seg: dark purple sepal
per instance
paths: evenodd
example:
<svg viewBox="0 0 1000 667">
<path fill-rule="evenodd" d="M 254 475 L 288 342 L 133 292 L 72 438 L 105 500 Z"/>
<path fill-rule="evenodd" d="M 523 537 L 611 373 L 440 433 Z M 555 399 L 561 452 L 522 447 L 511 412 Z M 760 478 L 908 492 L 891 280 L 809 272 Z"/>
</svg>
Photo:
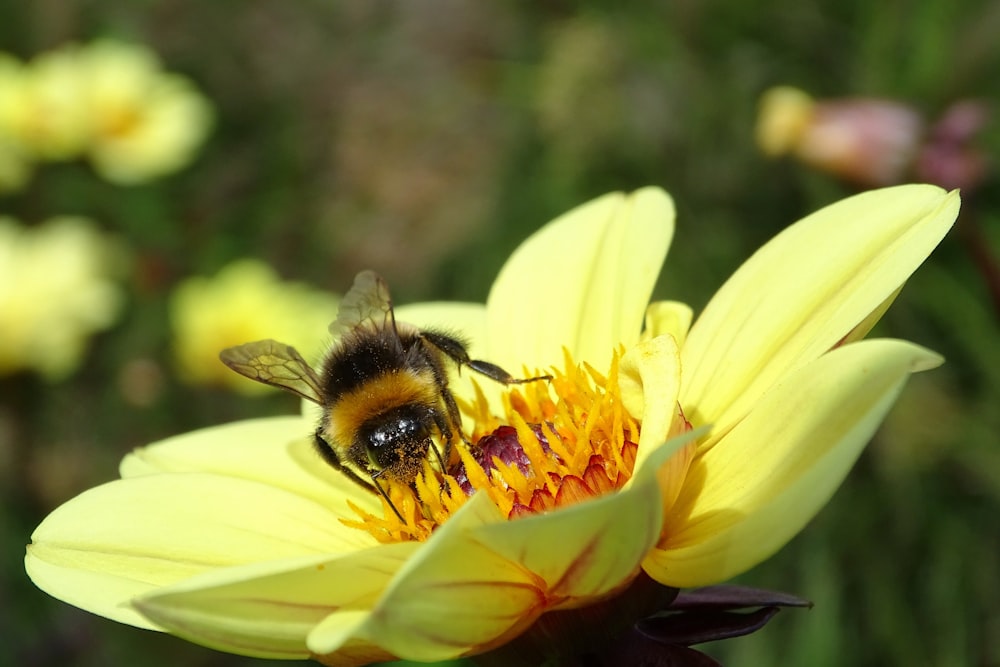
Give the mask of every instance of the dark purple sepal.
<svg viewBox="0 0 1000 667">
<path fill-rule="evenodd" d="M 750 634 L 762 628 L 779 611 L 779 607 L 765 607 L 752 612 L 710 611 L 693 611 L 669 614 L 642 619 L 636 623 L 636 628 L 639 633 L 654 641 L 664 644 L 689 646 L 695 644 L 738 637 Z"/>
<path fill-rule="evenodd" d="M 721 585 L 680 591 L 671 603 L 668 610 L 722 610 L 745 609 L 759 607 L 802 607 L 811 608 L 814 603 L 787 593 L 736 585 Z"/>
</svg>

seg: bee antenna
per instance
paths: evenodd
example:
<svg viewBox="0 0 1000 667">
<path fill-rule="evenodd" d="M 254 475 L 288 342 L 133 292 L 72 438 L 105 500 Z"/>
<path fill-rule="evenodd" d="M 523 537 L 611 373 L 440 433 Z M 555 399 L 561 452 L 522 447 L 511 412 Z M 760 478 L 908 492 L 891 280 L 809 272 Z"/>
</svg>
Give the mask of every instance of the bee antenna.
<svg viewBox="0 0 1000 667">
<path fill-rule="evenodd" d="M 399 335 L 396 322 L 394 310 L 391 300 L 388 302 L 389 314 L 393 330 L 397 337 Z"/>
<path fill-rule="evenodd" d="M 447 474 L 447 467 L 439 450 L 436 444 L 431 440 L 431 448 L 433 449 L 441 467 L 442 474 Z"/>
<path fill-rule="evenodd" d="M 381 471 L 372 476 L 372 482 L 381 495 L 388 504 L 397 517 L 403 524 L 407 523 L 386 492 L 379 483 L 377 478 Z"/>
</svg>

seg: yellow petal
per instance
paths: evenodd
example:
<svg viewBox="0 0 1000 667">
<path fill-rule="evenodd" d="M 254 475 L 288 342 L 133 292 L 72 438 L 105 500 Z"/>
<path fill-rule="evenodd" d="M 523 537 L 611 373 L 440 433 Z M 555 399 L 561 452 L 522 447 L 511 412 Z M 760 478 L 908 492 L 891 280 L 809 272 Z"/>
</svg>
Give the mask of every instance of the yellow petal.
<svg viewBox="0 0 1000 667">
<path fill-rule="evenodd" d="M 485 494 L 477 494 L 442 525 L 403 568 L 375 607 L 369 610 L 347 609 L 333 613 L 315 628 L 308 641 L 309 648 L 318 655 L 331 654 L 351 640 L 377 644 L 390 653 L 413 660 L 439 660 L 461 655 L 474 647 L 506 632 L 542 603 L 537 583 L 532 576 L 515 562 L 497 555 L 471 538 L 468 531 L 475 527 L 504 520 Z"/>
<path fill-rule="evenodd" d="M 523 363 L 534 369 L 560 364 L 564 346 L 578 359 L 599 368 L 607 368 L 617 343 L 629 345 L 638 340 L 646 307 L 674 231 L 674 206 L 668 195 L 658 188 L 649 187 L 626 196 L 620 193 L 607 195 L 572 210 L 539 230 L 518 248 L 503 267 L 494 284 L 487 303 L 491 362 L 519 368 Z"/>
<path fill-rule="evenodd" d="M 645 323 L 642 335 L 643 340 L 664 335 L 671 335 L 679 346 L 683 347 L 693 318 L 692 309 L 685 303 L 674 301 L 660 301 L 649 304 L 646 312 Z"/>
<path fill-rule="evenodd" d="M 352 638 L 343 643 L 335 653 L 321 656 L 313 655 L 313 659 L 329 667 L 355 667 L 363 665 L 369 665 L 396 660 L 398 656 L 393 655 L 370 641 Z M 365 616 L 367 612 L 355 612 L 360 616 Z M 350 616 L 352 612 L 340 612 L 346 616 Z"/>
<path fill-rule="evenodd" d="M 396 573 L 420 546 L 416 543 L 399 543 L 379 546 L 335 557 L 323 556 L 221 569 L 195 578 L 136 600 L 135 606 L 148 618 L 169 631 L 193 642 L 234 653 L 259 657 L 292 659 L 308 657 L 307 637 L 314 627 L 330 614 L 341 609 L 369 609 Z M 383 652 L 368 651 L 368 661 L 392 657 Z"/>
<path fill-rule="evenodd" d="M 340 516 L 353 519 L 357 516 L 345 503 L 348 499 L 360 506 L 374 510 L 382 507 L 375 495 L 365 490 L 323 461 L 312 441 L 316 420 L 297 416 L 246 420 L 202 429 L 170 438 L 135 450 L 124 458 L 120 466 L 120 474 L 125 478 L 165 472 L 207 472 L 264 483 L 315 500 Z"/>
<path fill-rule="evenodd" d="M 37 586 L 51 595 L 77 607 L 121 623 L 152 630 L 162 630 L 129 605 L 134 596 L 153 590 L 157 584 L 148 581 L 157 578 L 141 572 L 130 574 L 128 570 L 136 567 L 124 567 L 118 573 L 118 563 L 90 563 L 84 558 L 74 558 L 71 550 L 53 553 L 47 544 L 40 547 L 29 545 L 25 559 L 25 569 L 28 575 Z"/>
<path fill-rule="evenodd" d="M 947 193 L 934 186 L 908 185 L 864 193 L 824 208 L 783 231 L 751 257 L 716 294 L 692 328 L 682 353 L 683 367 L 682 405 L 688 418 L 699 423 L 714 423 L 719 434 L 741 417 L 767 388 L 784 374 L 802 366 L 833 347 L 875 311 L 892 295 L 936 246 L 954 222 L 959 206 L 958 192 Z"/>
<path fill-rule="evenodd" d="M 166 475 L 151 475 L 117 481 L 89 490 L 53 511 L 34 532 L 26 558 L 26 570 L 37 586 L 56 597 L 91 612 L 129 624 L 147 626 L 127 605 L 132 598 L 212 569 L 241 564 L 319 554 L 333 554 L 368 547 L 373 540 L 362 532 L 345 528 L 327 507 L 287 491 L 255 482 L 205 473 L 179 473 Z"/>
<path fill-rule="evenodd" d="M 332 615 L 310 636 L 309 647 L 319 654 L 333 652 L 350 639 L 375 642 L 389 652 L 413 660 L 443 660 L 482 651 L 521 632 L 545 610 L 578 605 L 605 596 L 631 581 L 643 557 L 659 537 L 662 520 L 656 470 L 673 451 L 664 447 L 650 458 L 653 464 L 638 473 L 627 490 L 559 510 L 514 521 L 505 521 L 483 494 L 475 496 L 431 537 L 422 550 L 402 569 L 377 606 L 369 612 L 339 612 Z"/>
<path fill-rule="evenodd" d="M 902 284 L 900 287 L 891 294 L 864 319 L 842 338 L 837 345 L 844 345 L 864 339 L 889 308 L 902 290 Z"/>
<path fill-rule="evenodd" d="M 717 583 L 743 572 L 771 555 L 801 530 L 833 494 L 895 400 L 910 373 L 940 364 L 940 356 L 912 344 L 893 340 L 867 340 L 837 349 L 784 378 L 762 396 L 748 416 L 693 463 L 681 494 L 665 521 L 665 537 L 643 565 L 652 577 L 668 585 L 683 587 Z"/>
<path fill-rule="evenodd" d="M 668 335 L 643 341 L 627 351 L 621 361 L 619 383 L 623 404 L 632 416 L 642 422 L 635 465 L 639 469 L 652 451 L 667 441 L 673 421 L 677 412 L 677 398 L 680 388 L 681 371 L 679 350 L 673 338 Z"/>
<path fill-rule="evenodd" d="M 494 552 L 521 565 L 545 582 L 546 596 L 552 606 L 574 606 L 602 597 L 628 582 L 648 550 L 657 540 L 662 522 L 657 471 L 689 437 L 671 441 L 648 456 L 649 464 L 639 468 L 626 489 L 548 513 L 473 529 L 472 538 Z M 555 604 L 562 597 L 566 602 Z"/>
</svg>

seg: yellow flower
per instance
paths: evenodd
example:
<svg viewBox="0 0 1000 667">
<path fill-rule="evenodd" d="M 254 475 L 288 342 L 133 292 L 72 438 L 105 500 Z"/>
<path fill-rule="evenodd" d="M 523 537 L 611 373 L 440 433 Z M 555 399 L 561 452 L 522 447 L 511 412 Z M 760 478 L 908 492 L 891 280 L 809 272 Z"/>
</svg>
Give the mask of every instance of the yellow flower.
<svg viewBox="0 0 1000 667">
<path fill-rule="evenodd" d="M 0 127 L 18 151 L 24 154 L 51 160 L 66 160 L 78 156 L 88 140 L 88 124 L 85 106 L 82 102 L 84 93 L 75 46 L 70 46 L 39 55 L 29 65 L 23 65 L 8 57 L 0 64 Z"/>
<path fill-rule="evenodd" d="M 24 87 L 23 82 L 24 78 L 23 67 L 20 62 L 4 53 L 0 53 L 0 193 L 19 190 L 29 180 L 32 170 L 32 165 L 25 149 L 17 136 L 20 119 L 20 105 Z"/>
<path fill-rule="evenodd" d="M 33 171 L 33 166 L 14 143 L 0 132 L 0 194 L 19 191 L 29 180 Z"/>
<path fill-rule="evenodd" d="M 210 105 L 187 79 L 178 75 L 164 73 L 155 54 L 144 47 L 104 40 L 82 48 L 79 56 L 84 106 L 87 110 L 90 129 L 89 154 L 97 171 L 109 180 L 123 185 L 144 182 L 177 170 L 189 162 L 207 134 L 212 118 Z"/>
<path fill-rule="evenodd" d="M 296 345 L 309 359 L 319 358 L 325 342 L 321 335 L 337 310 L 338 298 L 298 283 L 283 282 L 271 268 L 262 262 L 248 259 L 230 263 L 212 278 L 192 277 L 179 284 L 170 299 L 170 314 L 173 331 L 173 346 L 180 377 L 193 384 L 222 385 L 247 394 L 266 392 L 267 387 L 237 375 L 220 363 L 219 352 L 224 348 L 254 340 L 274 338 Z"/>
<path fill-rule="evenodd" d="M 0 375 L 26 369 L 35 370 L 52 379 L 59 379 L 74 370 L 81 360 L 90 335 L 111 325 L 119 313 L 123 295 L 115 279 L 123 258 L 118 246 L 101 235 L 88 220 L 72 217 L 54 218 L 36 227 L 26 228 L 9 218 L 0 217 Z"/>
<path fill-rule="evenodd" d="M 122 479 L 87 492 L 54 511 L 34 533 L 25 566 L 37 586 L 73 604 L 124 623 L 162 630 L 223 650 L 262 657 L 316 658 L 329 665 L 352 665 L 396 657 L 430 661 L 486 652 L 520 635 L 545 613 L 609 600 L 632 584 L 642 570 L 669 587 L 723 581 L 768 557 L 803 527 L 835 490 L 912 372 L 939 364 L 939 356 L 902 340 L 860 340 L 913 271 L 947 232 L 957 215 L 959 196 L 928 186 L 909 186 L 862 194 L 824 209 L 789 228 L 760 250 L 721 288 L 689 331 L 692 311 L 678 302 L 647 303 L 673 232 L 673 203 L 660 189 L 605 196 L 557 219 L 523 244 L 503 267 L 486 304 L 436 304 L 396 309 L 399 320 L 450 325 L 471 335 L 474 355 L 513 368 L 554 368 L 551 389 L 538 382 L 514 392 L 474 392 L 464 379 L 452 385 L 474 433 L 495 457 L 458 447 L 462 463 L 441 476 L 427 466 L 412 488 L 396 484 L 390 491 L 405 520 L 321 462 L 308 439 L 315 420 L 305 417 L 252 420 L 187 434 L 137 451 L 122 461 Z M 462 481 L 481 491 L 464 497 Z"/>
<path fill-rule="evenodd" d="M 156 55 L 145 47 L 102 40 L 86 46 L 70 45 L 42 54 L 26 65 L 0 53 L 0 147 L 11 150 L 0 163 L 0 180 L 8 170 L 12 180 L 23 177 L 12 158 L 66 160 L 88 154 L 97 171 L 109 181 L 125 184 L 141 183 L 177 170 L 189 162 L 207 134 L 212 118 L 211 106 L 186 78 L 163 72 Z"/>
</svg>

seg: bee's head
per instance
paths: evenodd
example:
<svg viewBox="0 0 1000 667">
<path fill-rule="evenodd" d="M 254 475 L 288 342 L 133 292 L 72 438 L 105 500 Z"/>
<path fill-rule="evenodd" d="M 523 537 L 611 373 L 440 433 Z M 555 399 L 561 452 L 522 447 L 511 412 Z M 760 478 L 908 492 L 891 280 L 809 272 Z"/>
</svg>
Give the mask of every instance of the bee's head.
<svg viewBox="0 0 1000 667">
<path fill-rule="evenodd" d="M 357 444 L 364 447 L 366 456 L 373 470 L 384 471 L 384 476 L 407 481 L 412 480 L 432 445 L 431 436 L 436 422 L 434 409 L 417 404 L 408 404 L 392 408 L 368 420 L 357 433 Z"/>
</svg>

